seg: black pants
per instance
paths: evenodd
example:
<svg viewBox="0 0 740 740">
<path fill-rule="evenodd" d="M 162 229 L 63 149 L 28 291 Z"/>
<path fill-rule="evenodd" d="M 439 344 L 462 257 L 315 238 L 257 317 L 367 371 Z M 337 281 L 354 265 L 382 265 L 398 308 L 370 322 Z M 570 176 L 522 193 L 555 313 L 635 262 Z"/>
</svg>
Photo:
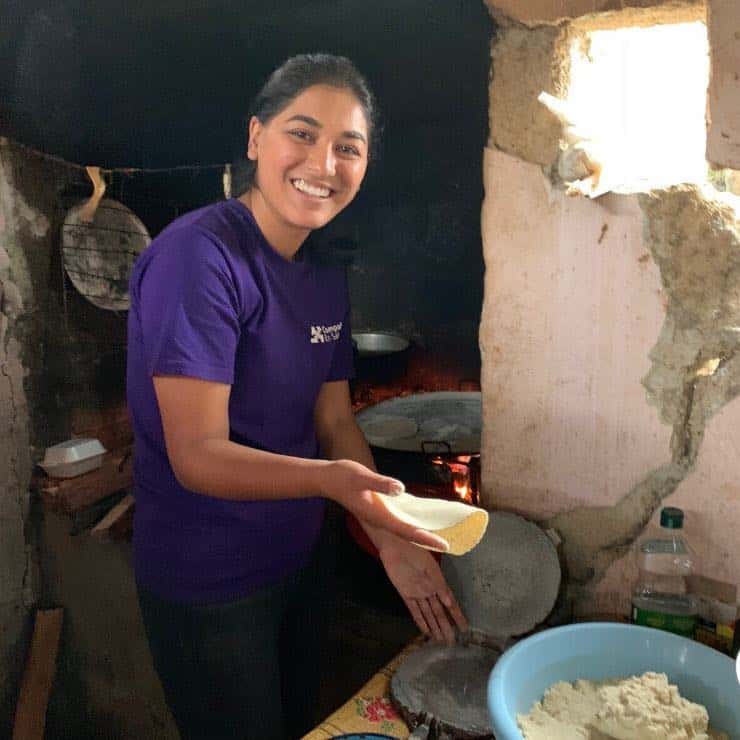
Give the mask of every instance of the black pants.
<svg viewBox="0 0 740 740">
<path fill-rule="evenodd" d="M 153 660 L 168 703 L 183 740 L 297 740 L 321 720 L 316 711 L 325 637 L 334 594 L 332 544 L 326 530 L 309 566 L 279 583 L 262 589 L 244 598 L 223 604 L 193 605 L 165 601 L 139 586 L 139 602 Z"/>
</svg>

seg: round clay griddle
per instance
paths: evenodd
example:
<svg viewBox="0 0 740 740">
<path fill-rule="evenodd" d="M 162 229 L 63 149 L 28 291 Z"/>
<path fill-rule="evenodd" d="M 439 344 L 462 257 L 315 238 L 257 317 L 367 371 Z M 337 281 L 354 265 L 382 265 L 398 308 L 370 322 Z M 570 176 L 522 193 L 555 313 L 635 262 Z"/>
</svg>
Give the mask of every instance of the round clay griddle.
<svg viewBox="0 0 740 740">
<path fill-rule="evenodd" d="M 62 229 L 62 252 L 65 271 L 77 291 L 98 308 L 117 311 L 127 310 L 129 306 L 128 281 L 133 264 L 139 254 L 151 241 L 148 231 L 135 214 L 118 201 L 111 199 L 102 199 L 99 204 L 90 223 L 83 221 L 80 212 L 87 200 L 75 206 L 67 213 Z"/>
<path fill-rule="evenodd" d="M 466 555 L 454 558 L 443 556 L 441 566 L 446 578 L 470 624 L 471 629 L 496 642 L 528 632 L 546 619 L 556 602 L 561 579 L 559 560 L 555 546 L 542 529 L 535 524 L 517 515 L 504 512 L 489 512 L 488 527 L 480 543 Z"/>
<path fill-rule="evenodd" d="M 444 391 L 417 394 L 389 399 L 361 410 L 356 415 L 357 421 L 369 443 L 373 446 L 396 451 L 421 452 L 436 452 L 445 451 L 454 454 L 476 454 L 480 452 L 482 417 L 480 392 L 452 392 Z M 382 421 L 390 418 L 396 419 L 405 418 L 410 423 L 397 438 L 389 437 Z M 415 427 L 416 431 L 413 435 L 405 432 Z M 383 430 L 382 434 L 373 434 L 378 429 Z"/>
<path fill-rule="evenodd" d="M 428 643 L 406 657 L 392 678 L 390 686 L 391 700 L 411 729 L 427 724 L 430 738 L 458 738 L 468 740 L 479 740 L 492 737 L 488 715 L 486 698 L 488 677 L 500 654 L 496 649 L 479 646 L 443 646 L 437 643 Z"/>
<path fill-rule="evenodd" d="M 422 735 L 438 740 L 450 738 L 476 740 L 493 737 L 488 720 L 486 690 L 489 673 L 501 653 L 491 645 L 505 645 L 514 637 L 530 631 L 547 617 L 556 602 L 561 576 L 556 549 L 548 536 L 535 524 L 513 514 L 502 512 L 489 512 L 489 523 L 482 540 L 471 552 L 459 557 L 442 556 L 442 570 L 470 624 L 470 636 L 477 644 L 446 646 L 430 642 L 406 658 L 398 668 L 391 682 L 391 699 L 411 728 L 420 728 Z"/>
</svg>

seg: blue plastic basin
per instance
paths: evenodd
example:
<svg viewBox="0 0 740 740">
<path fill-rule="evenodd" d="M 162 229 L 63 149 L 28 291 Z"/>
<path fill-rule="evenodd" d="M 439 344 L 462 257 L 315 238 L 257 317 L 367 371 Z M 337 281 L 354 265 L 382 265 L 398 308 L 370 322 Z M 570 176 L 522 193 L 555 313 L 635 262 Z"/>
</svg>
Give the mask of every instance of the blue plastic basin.
<svg viewBox="0 0 740 740">
<path fill-rule="evenodd" d="M 579 679 L 602 680 L 639 674 L 649 671 L 666 673 L 670 681 L 678 686 L 683 697 L 707 706 L 712 727 L 725 732 L 734 740 L 740 740 L 740 690 L 733 660 L 713 649 L 674 634 L 651 628 L 615 623 L 581 623 L 547 630 L 527 638 L 506 651 L 492 670 L 488 684 L 488 707 L 496 740 L 524 740 L 516 722 L 517 714 L 528 712 L 550 686 L 559 681 L 571 682 Z"/>
</svg>

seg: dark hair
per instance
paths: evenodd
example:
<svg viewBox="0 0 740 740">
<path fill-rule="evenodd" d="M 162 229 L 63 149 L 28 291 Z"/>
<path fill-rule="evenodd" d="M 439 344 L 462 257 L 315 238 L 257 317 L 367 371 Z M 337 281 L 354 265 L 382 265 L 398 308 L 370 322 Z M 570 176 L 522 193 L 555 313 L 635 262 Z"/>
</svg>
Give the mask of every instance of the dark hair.
<svg viewBox="0 0 740 740">
<path fill-rule="evenodd" d="M 377 154 L 380 132 L 379 116 L 376 101 L 365 79 L 348 58 L 323 53 L 297 55 L 288 59 L 272 73 L 250 106 L 247 122 L 254 116 L 264 124 L 277 115 L 305 90 L 313 85 L 327 85 L 352 91 L 362 108 L 367 122 L 369 141 L 368 157 L 371 162 Z M 246 159 L 238 163 L 238 185 L 234 191 L 243 193 L 253 184 L 257 162 Z"/>
</svg>

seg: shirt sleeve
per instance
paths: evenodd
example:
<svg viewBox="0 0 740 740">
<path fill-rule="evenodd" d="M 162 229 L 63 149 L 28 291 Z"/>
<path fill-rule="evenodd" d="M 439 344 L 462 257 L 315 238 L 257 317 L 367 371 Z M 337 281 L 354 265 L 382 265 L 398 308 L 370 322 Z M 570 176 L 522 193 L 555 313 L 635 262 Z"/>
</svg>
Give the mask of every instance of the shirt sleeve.
<svg viewBox="0 0 740 740">
<path fill-rule="evenodd" d="M 332 361 L 327 378 L 327 381 L 349 380 L 355 377 L 354 357 L 351 332 L 350 311 L 348 291 L 345 284 L 346 308 L 339 337 L 337 341 L 333 352 Z"/>
<path fill-rule="evenodd" d="M 228 384 L 233 384 L 235 354 L 240 334 L 243 301 L 224 247 L 196 228 L 183 228 L 166 236 L 167 244 L 161 244 L 140 278 L 139 289 L 139 313 L 147 366 L 150 375 L 182 375 Z"/>
</svg>

